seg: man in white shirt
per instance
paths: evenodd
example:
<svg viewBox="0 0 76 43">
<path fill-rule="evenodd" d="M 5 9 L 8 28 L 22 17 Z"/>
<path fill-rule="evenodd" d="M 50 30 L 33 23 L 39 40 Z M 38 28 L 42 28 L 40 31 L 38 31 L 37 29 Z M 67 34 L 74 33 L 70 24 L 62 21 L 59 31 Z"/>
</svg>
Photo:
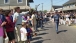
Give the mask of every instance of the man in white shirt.
<svg viewBox="0 0 76 43">
<path fill-rule="evenodd" d="M 16 7 L 15 10 L 15 12 L 13 16 L 13 22 L 15 22 L 15 27 L 16 27 L 15 31 L 16 29 L 15 33 L 16 31 L 16 37 L 18 43 L 20 41 L 21 43 L 21 37 L 20 30 L 22 22 L 22 16 L 26 14 L 21 14 L 20 11 L 20 7 Z"/>
</svg>

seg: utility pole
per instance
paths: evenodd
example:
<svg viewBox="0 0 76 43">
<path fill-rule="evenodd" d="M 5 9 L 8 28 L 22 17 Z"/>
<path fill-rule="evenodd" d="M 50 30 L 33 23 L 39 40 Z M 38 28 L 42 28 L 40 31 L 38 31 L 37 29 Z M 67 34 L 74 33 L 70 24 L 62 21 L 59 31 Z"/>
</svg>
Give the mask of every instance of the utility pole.
<svg viewBox="0 0 76 43">
<path fill-rule="evenodd" d="M 53 1 L 54 0 L 51 0 L 51 10 L 52 12 Z"/>
<path fill-rule="evenodd" d="M 40 4 L 36 5 L 35 4 L 35 8 L 37 12 L 37 9 Z"/>
<path fill-rule="evenodd" d="M 26 0 L 26 7 L 27 5 L 28 0 Z"/>
<path fill-rule="evenodd" d="M 35 5 L 35 9 L 37 12 L 37 5 Z"/>
<path fill-rule="evenodd" d="M 43 10 L 43 2 L 42 4 L 42 12 Z"/>
</svg>

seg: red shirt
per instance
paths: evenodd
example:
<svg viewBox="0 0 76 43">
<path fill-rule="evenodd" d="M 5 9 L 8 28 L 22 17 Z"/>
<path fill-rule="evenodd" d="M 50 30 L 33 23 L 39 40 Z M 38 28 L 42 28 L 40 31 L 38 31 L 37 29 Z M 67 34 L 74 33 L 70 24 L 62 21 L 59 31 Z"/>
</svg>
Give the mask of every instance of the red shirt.
<svg viewBox="0 0 76 43">
<path fill-rule="evenodd" d="M 7 16 L 6 18 L 6 22 L 7 22 L 5 26 L 6 30 L 6 32 L 9 32 L 14 31 L 14 25 L 15 25 L 12 21 L 10 17 L 11 16 Z"/>
</svg>

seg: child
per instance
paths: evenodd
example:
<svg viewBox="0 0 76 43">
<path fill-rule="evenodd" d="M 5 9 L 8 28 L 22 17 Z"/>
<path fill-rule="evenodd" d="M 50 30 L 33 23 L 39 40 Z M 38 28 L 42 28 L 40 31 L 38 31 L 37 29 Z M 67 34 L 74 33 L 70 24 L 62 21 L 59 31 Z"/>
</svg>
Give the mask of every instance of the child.
<svg viewBox="0 0 76 43">
<path fill-rule="evenodd" d="M 23 21 L 21 29 L 20 28 L 21 38 L 22 43 L 25 43 L 23 42 L 27 43 L 27 34 L 26 25 Z"/>
<path fill-rule="evenodd" d="M 30 39 L 32 38 L 31 35 L 32 31 L 29 24 L 27 22 L 26 26 L 27 34 L 27 39 L 28 43 L 30 43 Z"/>
</svg>

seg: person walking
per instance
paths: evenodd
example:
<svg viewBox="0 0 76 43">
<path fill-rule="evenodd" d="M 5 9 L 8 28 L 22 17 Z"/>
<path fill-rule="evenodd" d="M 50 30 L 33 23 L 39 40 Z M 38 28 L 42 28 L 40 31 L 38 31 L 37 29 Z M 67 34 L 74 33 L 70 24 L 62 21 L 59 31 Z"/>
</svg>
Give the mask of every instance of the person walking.
<svg viewBox="0 0 76 43">
<path fill-rule="evenodd" d="M 54 21 L 56 26 L 56 30 L 57 34 L 59 33 L 58 30 L 59 21 L 60 15 L 59 17 L 58 11 L 56 11 L 54 17 Z"/>
</svg>

